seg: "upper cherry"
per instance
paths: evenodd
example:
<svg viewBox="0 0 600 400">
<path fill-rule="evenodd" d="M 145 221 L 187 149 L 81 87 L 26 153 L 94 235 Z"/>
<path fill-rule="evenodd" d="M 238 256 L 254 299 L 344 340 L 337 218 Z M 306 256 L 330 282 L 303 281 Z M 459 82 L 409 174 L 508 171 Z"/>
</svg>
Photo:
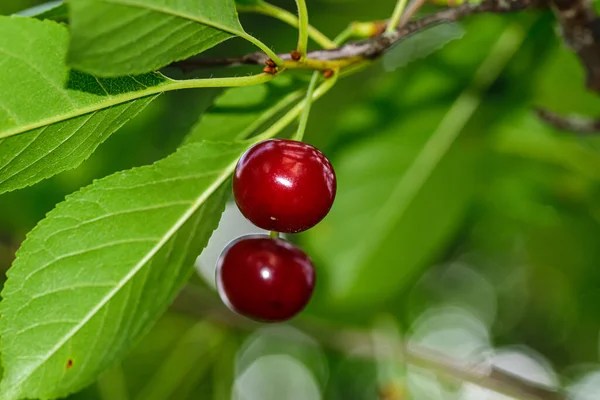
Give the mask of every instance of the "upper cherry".
<svg viewBox="0 0 600 400">
<path fill-rule="evenodd" d="M 322 152 L 310 145 L 302 142 L 280 139 L 271 139 L 257 144 L 251 148 L 240 158 L 235 171 L 233 182 L 233 189 L 235 200 L 242 214 L 258 227 L 267 230 L 288 233 L 297 233 L 311 228 L 323 219 L 331 209 L 336 193 L 336 178 L 332 165 Z"/>
<path fill-rule="evenodd" d="M 260 321 L 279 322 L 291 318 L 303 309 L 311 298 L 315 282 L 315 275 L 312 263 L 305 253 L 286 241 L 261 235 L 241 237 L 234 241 L 223 251 L 217 266 L 217 287 L 223 301 L 233 310 L 247 317 Z"/>
</svg>

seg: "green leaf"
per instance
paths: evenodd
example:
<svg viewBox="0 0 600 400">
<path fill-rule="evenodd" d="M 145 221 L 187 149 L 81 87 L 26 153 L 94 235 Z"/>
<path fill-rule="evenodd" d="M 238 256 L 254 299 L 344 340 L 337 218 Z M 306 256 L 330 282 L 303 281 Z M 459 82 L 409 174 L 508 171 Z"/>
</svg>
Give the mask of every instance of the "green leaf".
<svg viewBox="0 0 600 400">
<path fill-rule="evenodd" d="M 448 146 L 447 140 L 456 138 L 447 131 L 433 132 L 443 110 L 421 110 L 418 115 L 403 118 L 401 123 L 392 125 L 384 134 L 362 141 L 342 152 L 339 158 L 333 160 L 338 180 L 338 193 L 333 207 L 326 219 L 306 234 L 308 252 L 324 264 L 324 292 L 331 307 L 350 309 L 359 306 L 379 306 L 386 302 L 439 252 L 458 226 L 471 199 L 473 182 L 478 170 L 471 165 L 476 158 L 462 146 Z"/>
<path fill-rule="evenodd" d="M 153 165 L 115 174 L 98 181 L 69 197 L 47 216 L 28 236 L 18 253 L 2 293 L 0 329 L 5 373 L 0 389 L 0 396 L 6 400 L 26 398 L 55 398 L 76 391 L 93 381 L 100 372 L 122 356 L 158 318 L 190 275 L 195 259 L 206 244 L 218 221 L 230 189 L 227 182 L 239 157 L 248 148 L 248 143 L 201 142 L 185 146 L 173 155 Z"/>
<path fill-rule="evenodd" d="M 252 41 L 254 39 L 244 31 L 238 20 L 234 0 L 222 0 L 183 1 L 175 0 L 77 0 L 69 3 L 72 31 L 72 40 L 69 55 L 69 61 L 75 68 L 99 76 L 116 76 L 149 72 L 165 66 L 174 61 L 184 59 L 204 51 L 233 36 L 240 36 Z"/>
<path fill-rule="evenodd" d="M 170 81 L 157 74 L 113 79 L 98 79 L 88 75 L 69 71 L 64 62 L 68 44 L 68 30 L 55 22 L 16 17 L 0 17 L 0 63 L 2 70 L 0 77 L 0 193 L 25 187 L 63 171 L 77 166 L 89 156 L 109 136 L 137 114 L 158 95 L 162 85 Z"/>
</svg>

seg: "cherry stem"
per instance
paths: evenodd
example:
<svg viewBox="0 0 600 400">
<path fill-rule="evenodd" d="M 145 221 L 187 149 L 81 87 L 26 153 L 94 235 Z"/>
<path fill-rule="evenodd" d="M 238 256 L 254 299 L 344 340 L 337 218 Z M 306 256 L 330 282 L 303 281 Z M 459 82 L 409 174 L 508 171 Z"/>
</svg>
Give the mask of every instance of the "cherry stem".
<svg viewBox="0 0 600 400">
<path fill-rule="evenodd" d="M 262 133 L 250 139 L 251 143 L 258 143 L 262 141 L 273 137 L 290 124 L 294 122 L 303 109 L 303 102 L 301 101 L 266 130 Z M 312 97 L 312 101 L 315 101 L 328 92 L 335 84 L 337 80 L 338 72 L 333 77 L 324 81 L 314 92 Z"/>
<path fill-rule="evenodd" d="M 271 231 L 269 235 L 272 239 L 278 239 L 279 237 L 279 232 L 273 231 Z"/>
<path fill-rule="evenodd" d="M 298 11 L 299 26 L 298 29 L 299 33 L 298 36 L 298 40 L 297 51 L 300 52 L 302 59 L 306 58 L 308 38 L 309 34 L 308 29 L 309 25 L 308 8 L 307 10 L 306 0 L 296 0 Z"/>
<path fill-rule="evenodd" d="M 389 21 L 386 30 L 388 33 L 392 32 L 396 30 L 400 22 L 405 9 L 408 2 L 408 0 L 398 0 L 392 16 Z"/>
<path fill-rule="evenodd" d="M 311 109 L 312 104 L 313 100 L 313 95 L 320 75 L 320 71 L 315 71 L 313 74 L 307 91 L 303 109 L 301 114 L 298 128 L 296 133 L 293 137 L 292 140 L 302 141 L 306 128 Z"/>
<path fill-rule="evenodd" d="M 299 28 L 300 22 L 297 16 L 286 10 L 268 3 L 262 3 L 257 5 L 243 5 L 237 4 L 236 7 L 239 12 L 248 12 L 257 13 L 272 17 L 277 19 L 295 28 Z M 309 38 L 311 39 L 321 47 L 326 49 L 330 49 L 338 47 L 329 38 L 317 29 L 309 24 L 307 30 Z"/>
</svg>

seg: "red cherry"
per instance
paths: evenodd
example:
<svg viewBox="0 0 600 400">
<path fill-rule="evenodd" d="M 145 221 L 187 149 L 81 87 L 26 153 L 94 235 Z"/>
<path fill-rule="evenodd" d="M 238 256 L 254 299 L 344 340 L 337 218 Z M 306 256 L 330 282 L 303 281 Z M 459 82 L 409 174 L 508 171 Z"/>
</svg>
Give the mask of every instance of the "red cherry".
<svg viewBox="0 0 600 400">
<path fill-rule="evenodd" d="M 221 255 L 217 267 L 217 288 L 224 303 L 236 312 L 252 319 L 269 322 L 279 322 L 291 318 L 303 309 L 310 300 L 315 285 L 315 275 L 312 262 L 305 253 L 286 241 L 261 235 L 253 235 L 237 239 L 228 245 Z"/>
<path fill-rule="evenodd" d="M 297 233 L 311 228 L 323 219 L 331 209 L 336 193 L 336 179 L 334 169 L 324 154 L 311 145 L 293 140 L 271 139 L 257 144 L 248 150 L 240 159 L 237 165 L 233 181 L 233 191 L 236 202 L 242 214 L 258 227 L 267 230 L 288 233 Z"/>
</svg>

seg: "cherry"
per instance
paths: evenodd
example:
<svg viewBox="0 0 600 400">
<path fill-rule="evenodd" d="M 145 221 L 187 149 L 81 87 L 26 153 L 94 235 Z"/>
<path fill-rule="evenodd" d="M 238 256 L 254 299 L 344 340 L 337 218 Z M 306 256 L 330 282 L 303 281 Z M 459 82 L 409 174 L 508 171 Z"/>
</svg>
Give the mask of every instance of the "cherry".
<svg viewBox="0 0 600 400">
<path fill-rule="evenodd" d="M 234 311 L 252 319 L 269 322 L 279 322 L 291 318 L 303 309 L 310 300 L 315 282 L 315 275 L 312 262 L 305 253 L 288 242 L 262 235 L 252 235 L 236 239 L 225 248 L 217 264 L 217 288 L 222 300 Z"/>
<path fill-rule="evenodd" d="M 298 141 L 279 139 L 271 139 L 256 144 L 241 157 L 236 167 L 233 182 L 233 190 L 236 203 L 244 216 L 257 226 L 266 230 L 288 233 L 297 233 L 311 228 L 323 219 L 331 209 L 336 193 L 336 179 L 334 169 L 324 154 L 311 145 Z"/>
</svg>

